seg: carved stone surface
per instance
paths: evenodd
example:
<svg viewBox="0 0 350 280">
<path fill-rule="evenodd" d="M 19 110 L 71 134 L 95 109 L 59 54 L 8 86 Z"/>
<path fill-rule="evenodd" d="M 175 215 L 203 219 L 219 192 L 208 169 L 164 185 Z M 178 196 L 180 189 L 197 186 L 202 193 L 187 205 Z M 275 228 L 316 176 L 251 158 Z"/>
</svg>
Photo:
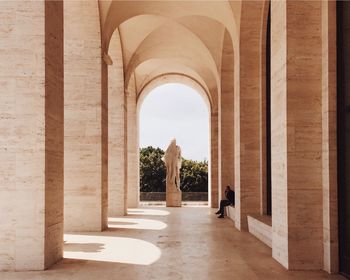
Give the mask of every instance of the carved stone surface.
<svg viewBox="0 0 350 280">
<path fill-rule="evenodd" d="M 182 197 L 180 187 L 180 179 L 181 157 L 181 151 L 180 147 L 176 145 L 176 141 L 177 140 L 173 139 L 168 147 L 165 152 L 163 160 L 165 162 L 167 174 L 166 177 L 166 207 L 181 207 Z"/>
<path fill-rule="evenodd" d="M 177 190 L 176 186 L 171 184 L 167 184 L 166 189 L 166 206 L 169 207 L 181 207 L 182 199 L 182 194 L 181 190 Z"/>
</svg>

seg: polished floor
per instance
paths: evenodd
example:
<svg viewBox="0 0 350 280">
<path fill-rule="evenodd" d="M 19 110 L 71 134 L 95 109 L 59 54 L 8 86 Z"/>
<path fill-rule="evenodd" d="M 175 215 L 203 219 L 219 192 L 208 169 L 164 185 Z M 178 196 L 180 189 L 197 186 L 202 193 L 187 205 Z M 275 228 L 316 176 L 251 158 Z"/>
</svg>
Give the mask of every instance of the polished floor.
<svg viewBox="0 0 350 280">
<path fill-rule="evenodd" d="M 248 233 L 243 233 L 236 230 L 231 220 L 227 219 L 219 219 L 213 214 L 214 210 L 206 207 L 192 207 L 172 208 L 158 207 L 130 209 L 127 217 L 109 218 L 109 230 L 98 233 L 77 233 L 65 235 L 65 258 L 49 270 L 42 272 L 15 272 L 0 273 L 0 280 L 24 279 L 23 280 L 33 279 L 37 280 L 56 279 L 68 280 L 72 279 L 89 280 L 117 279 L 124 280 L 138 279 L 147 280 L 155 279 L 159 280 L 196 279 L 201 280 L 242 279 L 246 280 L 263 279 L 293 279 L 297 280 L 336 279 L 345 279 L 338 275 L 331 276 L 322 271 L 310 272 L 293 272 L 287 271 L 272 259 L 270 249 Z"/>
</svg>

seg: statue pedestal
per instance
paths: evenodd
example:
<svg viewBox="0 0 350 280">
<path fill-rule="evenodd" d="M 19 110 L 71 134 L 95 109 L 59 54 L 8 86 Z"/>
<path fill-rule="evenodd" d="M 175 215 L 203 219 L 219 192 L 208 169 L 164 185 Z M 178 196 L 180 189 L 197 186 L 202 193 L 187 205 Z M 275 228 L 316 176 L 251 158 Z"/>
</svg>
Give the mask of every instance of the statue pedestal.
<svg viewBox="0 0 350 280">
<path fill-rule="evenodd" d="M 166 206 L 169 207 L 181 207 L 182 199 L 182 193 L 179 189 L 178 191 L 175 186 L 172 186 L 168 187 L 167 185 L 166 194 Z"/>
</svg>

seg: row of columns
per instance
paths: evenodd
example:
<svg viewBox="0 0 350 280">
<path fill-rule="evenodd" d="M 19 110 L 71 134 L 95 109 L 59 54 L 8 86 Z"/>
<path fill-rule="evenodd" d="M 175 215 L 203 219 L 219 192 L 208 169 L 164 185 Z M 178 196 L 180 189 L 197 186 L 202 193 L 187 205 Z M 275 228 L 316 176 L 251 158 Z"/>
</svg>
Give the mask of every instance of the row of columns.
<svg viewBox="0 0 350 280">
<path fill-rule="evenodd" d="M 110 47 L 113 64 L 108 66 L 101 60 L 102 54 L 99 10 L 97 1 L 60 1 L 42 1 L 1 1 L 0 15 L 2 20 L 0 42 L 0 56 L 2 63 L 0 67 L 1 101 L 0 120 L 1 144 L 0 236 L 0 270 L 41 270 L 46 269 L 63 257 L 63 232 L 86 231 L 100 231 L 106 229 L 108 215 L 124 215 L 127 207 L 138 207 L 138 170 L 135 166 L 137 161 L 136 92 L 124 94 L 123 69 L 120 41 L 117 30 Z"/>
<path fill-rule="evenodd" d="M 335 2 L 321 1 L 271 1 L 271 111 L 272 167 L 272 251 L 273 257 L 288 269 L 324 269 L 330 272 L 337 271 L 337 216 L 335 159 L 336 155 L 335 72 L 335 37 L 330 34 L 335 34 Z M 240 44 L 234 55 L 234 69 L 224 63 L 229 60 L 229 54 L 224 47 L 223 54 L 221 89 L 218 117 L 212 113 L 212 133 L 218 133 L 217 141 L 212 135 L 212 156 L 217 156 L 213 162 L 211 178 L 217 178 L 212 185 L 212 196 L 218 189 L 219 195 L 212 199 L 221 198 L 224 185 L 232 183 L 225 174 L 230 174 L 235 180 L 236 201 L 235 210 L 235 226 L 241 230 L 248 230 L 247 215 L 263 213 L 262 199 L 266 177 L 264 170 L 265 166 L 265 113 L 264 109 L 265 83 L 264 69 L 265 65 L 265 36 L 266 20 L 269 1 L 244 1 L 242 5 L 240 28 Z M 234 139 L 230 138 L 233 124 Z M 234 168 L 229 164 L 234 157 Z M 233 106 L 234 116 L 230 114 Z M 234 80 L 234 87 L 229 83 Z"/>
</svg>

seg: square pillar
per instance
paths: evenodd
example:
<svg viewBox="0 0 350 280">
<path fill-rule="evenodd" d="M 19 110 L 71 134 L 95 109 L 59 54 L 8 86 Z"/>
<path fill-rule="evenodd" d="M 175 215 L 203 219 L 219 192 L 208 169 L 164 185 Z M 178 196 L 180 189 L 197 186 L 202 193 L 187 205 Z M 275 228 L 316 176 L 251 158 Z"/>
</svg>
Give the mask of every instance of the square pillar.
<svg viewBox="0 0 350 280">
<path fill-rule="evenodd" d="M 126 169 L 124 154 L 126 147 L 124 142 L 126 137 L 125 132 L 125 119 L 124 112 L 125 108 L 124 99 L 124 81 L 123 66 L 122 53 L 119 34 L 118 30 L 115 30 L 110 42 L 108 54 L 112 58 L 113 64 L 108 67 L 108 212 L 110 216 L 118 216 L 126 214 L 124 197 L 126 193 L 125 187 L 126 183 L 125 169 Z"/>
<path fill-rule="evenodd" d="M 324 264 L 323 269 L 330 273 L 337 273 L 339 269 L 338 234 L 338 206 L 337 151 L 337 90 L 336 81 L 337 77 L 336 72 L 337 65 L 336 36 L 336 9 L 337 1 L 322 1 L 322 48 L 323 52 L 322 57 L 322 135 L 323 150 L 322 148 L 323 182 L 323 230 Z"/>
<path fill-rule="evenodd" d="M 89 0 L 87 1 L 65 1 L 64 5 L 65 43 L 65 158 L 64 166 L 65 175 L 65 231 L 100 231 L 107 227 L 107 186 L 108 174 L 106 157 L 107 133 L 107 118 L 106 114 L 107 98 L 106 92 L 102 91 L 101 82 L 102 78 L 101 57 L 101 43 L 99 10 L 97 1 Z M 106 75 L 106 71 L 102 72 Z"/>
<path fill-rule="evenodd" d="M 288 1 L 272 1 L 271 18 L 272 81 L 271 85 L 272 141 L 272 248 L 273 257 L 288 269 L 323 269 L 323 259 L 322 184 L 322 78 L 321 1 Z"/>
<path fill-rule="evenodd" d="M 235 192 L 236 196 L 235 215 L 235 225 L 237 229 L 247 231 L 248 227 L 247 214 L 260 213 L 260 187 L 262 178 L 261 173 L 261 159 L 262 155 L 261 144 L 261 92 L 262 88 L 261 77 L 261 25 L 264 5 L 264 1 L 242 1 L 242 7 L 240 39 L 239 56 L 235 61 L 235 75 L 239 76 L 235 79 L 236 89 L 234 95 L 234 106 L 235 110 L 234 117 L 235 126 L 234 131 L 234 143 L 235 147 L 234 152 L 236 158 L 235 163 Z"/>
<path fill-rule="evenodd" d="M 137 208 L 139 204 L 140 189 L 139 170 L 139 146 L 138 133 L 137 110 L 137 106 L 136 87 L 134 77 L 134 73 L 131 78 L 128 90 L 126 94 L 127 96 L 127 105 L 126 103 L 127 111 L 127 172 L 127 207 L 132 208 Z"/>
<path fill-rule="evenodd" d="M 216 112 L 212 112 L 210 120 L 210 136 L 211 140 L 210 143 L 211 147 L 210 154 L 210 177 L 209 177 L 211 189 L 211 207 L 214 208 L 218 208 L 219 190 L 219 174 L 218 170 L 219 166 L 219 157 L 218 150 L 219 146 L 218 141 L 219 136 L 218 125 L 219 125 L 218 120 L 218 113 Z"/>
<path fill-rule="evenodd" d="M 234 187 L 234 160 L 235 162 L 234 153 L 234 57 L 232 41 L 227 31 L 226 30 L 224 38 L 224 44 L 222 57 L 221 80 L 221 93 L 218 98 L 220 107 L 219 116 L 220 123 L 219 128 L 219 139 L 220 165 L 219 169 L 220 173 L 220 178 L 219 187 L 220 185 L 219 199 L 225 199 L 225 186 L 229 185 Z"/>
<path fill-rule="evenodd" d="M 62 258 L 63 252 L 63 1 L 41 1 L 0 1 L 0 15 L 2 27 L 0 33 L 0 119 L 0 186 L 0 270 L 44 270 Z"/>
</svg>

